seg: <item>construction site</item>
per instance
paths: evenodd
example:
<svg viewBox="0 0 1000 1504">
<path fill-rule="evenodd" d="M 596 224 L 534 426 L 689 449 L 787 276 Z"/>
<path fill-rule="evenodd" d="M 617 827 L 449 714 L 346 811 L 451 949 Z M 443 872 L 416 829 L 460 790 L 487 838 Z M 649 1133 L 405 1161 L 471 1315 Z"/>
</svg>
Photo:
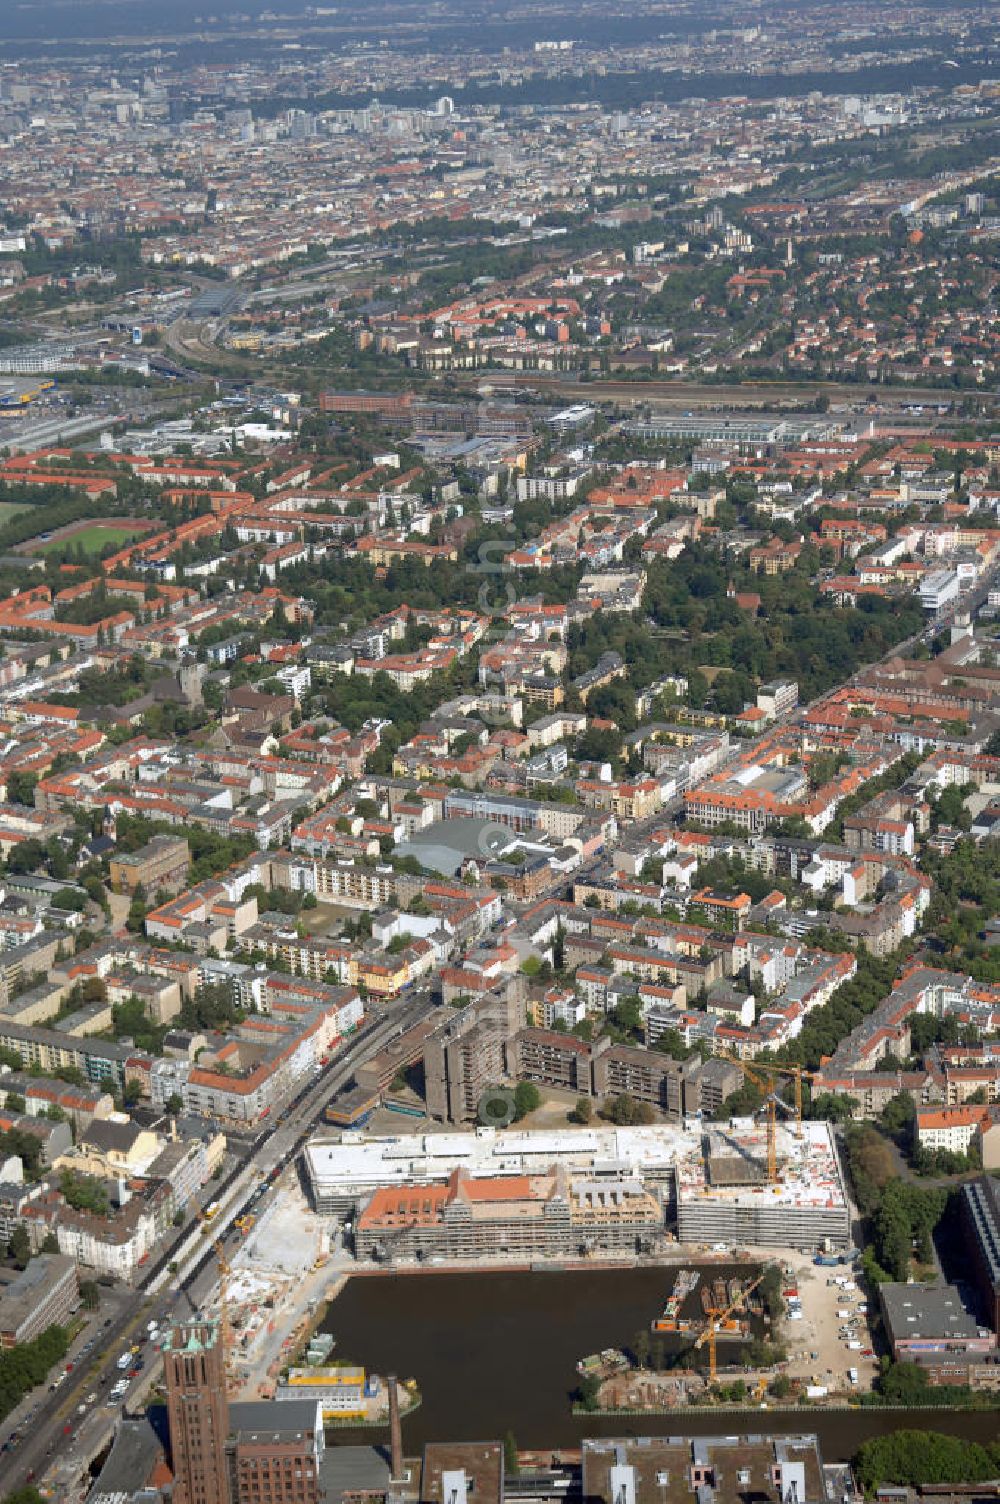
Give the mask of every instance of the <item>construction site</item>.
<svg viewBox="0 0 1000 1504">
<path fill-rule="evenodd" d="M 830 1126 L 822 1122 L 778 1123 L 771 1108 L 764 1123 L 738 1118 L 725 1125 L 696 1121 L 629 1128 L 599 1127 L 531 1132 L 482 1128 L 468 1132 L 383 1135 L 328 1130 L 316 1136 L 305 1149 L 305 1172 L 316 1212 L 360 1221 L 359 1256 L 406 1261 L 432 1252 L 436 1260 L 518 1253 L 528 1258 L 587 1256 L 606 1252 L 663 1253 L 673 1241 L 705 1248 L 754 1245 L 776 1248 L 844 1248 L 851 1242 L 849 1201 Z M 526 1209 L 512 1244 L 503 1242 L 514 1230 L 498 1225 L 495 1236 L 470 1237 L 470 1221 L 481 1227 L 491 1204 L 509 1201 L 514 1192 Z"/>
<path fill-rule="evenodd" d="M 698 1152 L 684 1155 L 676 1162 L 677 1240 L 686 1244 L 738 1243 L 777 1248 L 845 1248 L 850 1242 L 849 1200 L 831 1131 L 826 1122 L 760 1125 L 749 1119 L 734 1119 L 727 1125 L 713 1125 L 705 1130 Z"/>
<path fill-rule="evenodd" d="M 331 1235 L 328 1223 L 316 1217 L 307 1205 L 294 1175 L 287 1175 L 264 1213 L 257 1219 L 247 1218 L 240 1227 L 244 1240 L 227 1258 L 220 1245 L 215 1245 L 220 1281 L 206 1314 L 217 1317 L 226 1336 L 227 1369 L 230 1395 L 235 1399 L 274 1398 L 283 1372 L 306 1341 L 329 1300 L 333 1299 L 343 1282 L 343 1274 L 330 1267 Z"/>
<path fill-rule="evenodd" d="M 649 1343 L 636 1339 L 630 1350 L 611 1349 L 580 1359 L 578 1372 L 599 1386 L 592 1398 L 601 1410 L 663 1410 L 712 1403 L 738 1383 L 743 1402 L 771 1406 L 777 1397 L 793 1402 L 844 1404 L 870 1386 L 879 1368 L 871 1343 L 868 1306 L 848 1255 L 843 1263 L 793 1253 L 776 1264 L 760 1249 L 743 1251 L 754 1263 L 717 1267 L 707 1264 L 677 1270 L 661 1312 L 651 1320 Z M 770 1273 L 772 1288 L 766 1300 L 762 1291 Z"/>
<path fill-rule="evenodd" d="M 749 1401 L 767 1404 L 775 1382 L 785 1374 L 796 1390 L 836 1398 L 870 1377 L 858 1351 L 868 1335 L 843 1330 L 847 1291 L 831 1291 L 833 1276 L 812 1261 L 850 1248 L 850 1207 L 831 1129 L 822 1122 L 780 1121 L 772 1086 L 759 1117 L 710 1124 L 695 1118 L 679 1125 L 395 1133 L 324 1130 L 305 1147 L 303 1183 L 290 1169 L 259 1218 L 244 1218 L 238 1248 L 217 1249 L 220 1279 L 214 1310 L 225 1333 L 230 1393 L 238 1399 L 318 1398 L 329 1426 L 385 1424 L 387 1400 L 384 1379 L 361 1366 L 364 1351 L 340 1351 L 335 1299 L 351 1274 L 412 1270 L 509 1268 L 567 1270 L 623 1263 L 664 1268 L 664 1296 L 647 1315 L 648 1347 L 637 1355 L 622 1333 L 623 1349 L 579 1360 L 600 1384 L 600 1408 L 656 1411 L 711 1401 L 719 1386 L 743 1380 Z M 398 1393 L 403 1412 L 421 1403 L 415 1380 L 403 1380 Z M 772 1298 L 776 1275 L 785 1309 L 780 1318 Z"/>
</svg>

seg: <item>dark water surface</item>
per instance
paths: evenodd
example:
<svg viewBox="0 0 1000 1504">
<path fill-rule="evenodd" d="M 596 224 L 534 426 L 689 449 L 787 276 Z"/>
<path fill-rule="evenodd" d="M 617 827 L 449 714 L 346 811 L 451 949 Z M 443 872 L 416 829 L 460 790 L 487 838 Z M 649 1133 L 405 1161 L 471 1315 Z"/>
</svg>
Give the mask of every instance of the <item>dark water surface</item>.
<svg viewBox="0 0 1000 1504">
<path fill-rule="evenodd" d="M 415 1455 L 428 1440 L 477 1440 L 501 1438 L 511 1429 L 521 1447 L 567 1446 L 595 1434 L 729 1434 L 738 1430 L 817 1431 L 827 1461 L 849 1458 L 864 1439 L 903 1427 L 941 1430 L 979 1441 L 996 1440 L 1000 1419 L 995 1412 L 953 1413 L 947 1411 L 761 1412 L 620 1417 L 574 1417 L 569 1397 L 577 1381 L 574 1364 L 581 1356 L 607 1347 L 624 1346 L 657 1315 L 673 1284 L 672 1270 L 644 1268 L 574 1272 L 389 1274 L 351 1279 L 329 1310 L 322 1326 L 336 1335 L 335 1358 L 364 1364 L 372 1372 L 416 1378 L 424 1398 L 421 1407 L 404 1422 L 404 1445 Z M 380 1432 L 331 1432 L 333 1441 L 382 1441 Z"/>
</svg>

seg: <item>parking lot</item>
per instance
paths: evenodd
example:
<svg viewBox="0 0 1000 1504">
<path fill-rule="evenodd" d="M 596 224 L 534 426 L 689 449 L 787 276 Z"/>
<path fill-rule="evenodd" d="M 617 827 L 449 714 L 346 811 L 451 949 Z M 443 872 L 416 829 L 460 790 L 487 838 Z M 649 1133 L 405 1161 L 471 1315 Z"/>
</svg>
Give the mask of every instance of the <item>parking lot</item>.
<svg viewBox="0 0 1000 1504">
<path fill-rule="evenodd" d="M 879 1366 L 873 1350 L 865 1290 L 855 1281 L 853 1265 L 818 1266 L 806 1255 L 785 1256 L 785 1264 L 792 1272 L 794 1283 L 785 1284 L 787 1313 L 783 1330 L 789 1350 L 788 1375 L 836 1392 L 870 1388 Z M 857 1370 L 857 1384 L 850 1379 L 851 1369 Z"/>
</svg>

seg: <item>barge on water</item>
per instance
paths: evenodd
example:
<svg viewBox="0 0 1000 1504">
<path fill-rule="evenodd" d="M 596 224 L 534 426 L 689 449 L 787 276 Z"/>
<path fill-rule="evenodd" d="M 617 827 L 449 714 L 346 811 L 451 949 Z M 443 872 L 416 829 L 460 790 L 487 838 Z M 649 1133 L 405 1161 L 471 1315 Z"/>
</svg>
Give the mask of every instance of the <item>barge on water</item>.
<svg viewBox="0 0 1000 1504">
<path fill-rule="evenodd" d="M 584 1376 L 595 1377 L 607 1377 L 614 1373 L 626 1371 L 630 1368 L 629 1358 L 620 1350 L 613 1347 L 581 1358 L 576 1364 L 577 1372 Z"/>
<path fill-rule="evenodd" d="M 651 1324 L 652 1331 L 657 1334 L 678 1334 L 693 1331 L 696 1326 L 691 1320 L 681 1317 L 680 1312 L 685 1300 L 697 1287 L 701 1277 L 698 1271 L 681 1269 L 678 1274 L 672 1291 L 659 1317 L 655 1318 Z"/>
</svg>

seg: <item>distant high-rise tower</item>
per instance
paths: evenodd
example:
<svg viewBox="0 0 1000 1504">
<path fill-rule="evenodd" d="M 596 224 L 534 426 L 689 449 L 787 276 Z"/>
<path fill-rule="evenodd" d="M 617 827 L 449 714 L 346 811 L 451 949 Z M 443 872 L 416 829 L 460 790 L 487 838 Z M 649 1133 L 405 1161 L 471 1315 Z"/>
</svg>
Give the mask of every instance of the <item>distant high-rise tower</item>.
<svg viewBox="0 0 1000 1504">
<path fill-rule="evenodd" d="M 224 1350 L 219 1328 L 215 1323 L 197 1320 L 179 1324 L 170 1331 L 163 1348 L 170 1439 L 175 1479 L 174 1504 L 231 1504 L 226 1444 L 229 1429 Z"/>
<path fill-rule="evenodd" d="M 794 263 L 794 254 L 792 241 L 790 237 L 786 240 L 785 263 L 786 267 L 791 267 Z"/>
</svg>

